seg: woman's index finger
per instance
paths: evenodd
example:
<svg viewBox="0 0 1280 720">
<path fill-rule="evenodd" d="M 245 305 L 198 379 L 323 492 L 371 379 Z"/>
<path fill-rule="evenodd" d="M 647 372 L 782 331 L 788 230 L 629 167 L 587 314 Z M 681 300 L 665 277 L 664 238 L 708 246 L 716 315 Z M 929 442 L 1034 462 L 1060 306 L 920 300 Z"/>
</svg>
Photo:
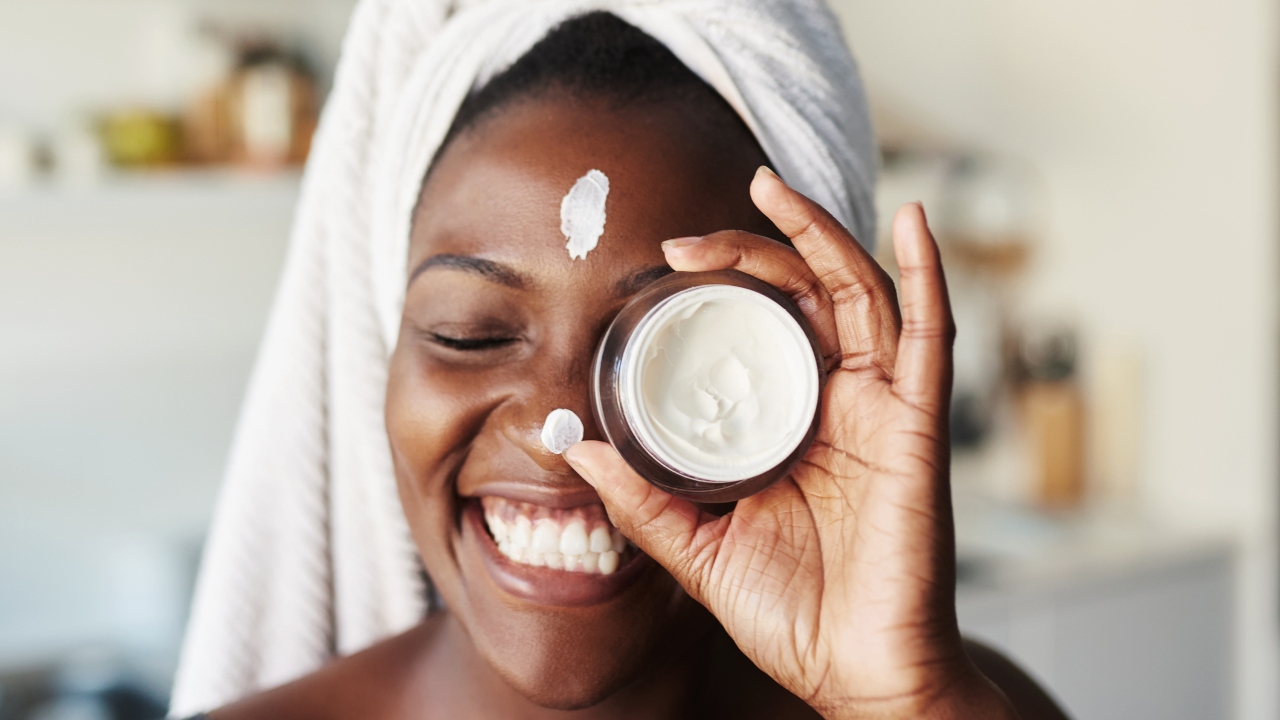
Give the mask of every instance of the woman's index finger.
<svg viewBox="0 0 1280 720">
<path fill-rule="evenodd" d="M 841 351 L 841 367 L 852 370 L 877 369 L 887 378 L 892 376 L 895 361 L 900 321 L 891 280 L 849 232 L 821 206 L 788 186 L 768 168 L 761 167 L 752 183 L 751 195 L 758 208 L 789 238 L 832 298 Z"/>
</svg>

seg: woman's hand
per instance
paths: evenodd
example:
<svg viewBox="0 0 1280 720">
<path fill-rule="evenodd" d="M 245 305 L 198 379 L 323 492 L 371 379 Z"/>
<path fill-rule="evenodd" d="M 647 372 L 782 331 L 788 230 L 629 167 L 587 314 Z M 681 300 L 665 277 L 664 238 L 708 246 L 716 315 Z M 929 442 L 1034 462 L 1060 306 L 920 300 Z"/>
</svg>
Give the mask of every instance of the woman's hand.
<svg viewBox="0 0 1280 720">
<path fill-rule="evenodd" d="M 789 293 L 812 323 L 827 356 L 829 371 L 817 440 L 792 475 L 740 502 L 732 513 L 719 518 L 656 488 L 634 473 L 607 443 L 581 442 L 564 454 L 576 470 L 597 489 L 613 521 L 634 543 L 668 569 L 693 598 L 705 605 L 755 664 L 829 718 L 927 717 L 1014 717 L 1001 693 L 979 673 L 965 654 L 954 611 L 955 559 L 949 485 L 948 405 L 951 390 L 953 326 L 939 254 L 919 205 L 904 206 L 893 220 L 894 249 L 901 272 L 901 317 L 891 279 L 831 215 L 762 167 L 750 189 L 756 205 L 793 241 L 795 249 L 748 233 L 726 232 L 664 244 L 667 260 L 678 271 L 703 271 L 735 267 Z"/>
</svg>

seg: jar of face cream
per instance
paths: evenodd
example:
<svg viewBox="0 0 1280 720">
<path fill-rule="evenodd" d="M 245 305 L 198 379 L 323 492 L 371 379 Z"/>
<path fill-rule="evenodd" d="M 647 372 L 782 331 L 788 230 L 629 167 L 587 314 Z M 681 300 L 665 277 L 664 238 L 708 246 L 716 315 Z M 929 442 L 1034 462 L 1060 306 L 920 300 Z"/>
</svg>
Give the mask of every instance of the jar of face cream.
<svg viewBox="0 0 1280 720">
<path fill-rule="evenodd" d="M 667 492 L 699 502 L 728 502 L 752 495 L 790 472 L 810 446 L 818 428 L 818 411 L 825 373 L 816 335 L 799 309 L 776 288 L 736 270 L 671 274 L 645 288 L 624 307 L 601 339 L 594 361 L 591 388 L 593 412 L 604 436 L 636 472 Z"/>
</svg>

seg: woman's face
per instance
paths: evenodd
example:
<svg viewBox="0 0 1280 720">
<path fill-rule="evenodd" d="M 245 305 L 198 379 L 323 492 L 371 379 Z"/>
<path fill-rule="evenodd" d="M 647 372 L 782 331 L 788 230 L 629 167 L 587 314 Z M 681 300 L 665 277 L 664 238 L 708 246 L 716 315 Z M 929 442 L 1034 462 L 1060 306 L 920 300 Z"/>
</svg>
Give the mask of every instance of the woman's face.
<svg viewBox="0 0 1280 720">
<path fill-rule="evenodd" d="M 753 207 L 747 191 L 755 169 L 766 160 L 745 130 L 706 120 L 696 107 L 675 103 L 615 107 L 556 94 L 506 105 L 455 139 L 438 159 L 424 187 L 412 234 L 407 292 L 398 344 L 391 361 L 385 414 L 401 499 L 418 549 L 439 591 L 486 661 L 523 696 L 546 707 L 571 708 L 594 705 L 678 648 L 700 610 L 661 567 L 628 546 L 611 574 L 599 544 L 613 540 L 597 495 L 563 460 L 543 447 L 539 434 L 549 411 L 569 408 L 584 421 L 587 439 L 600 439 L 588 403 L 588 381 L 595 344 L 618 311 L 644 285 L 669 271 L 659 245 L 663 240 L 733 228 L 777 236 L 777 230 Z M 576 180 L 594 168 L 608 175 L 607 223 L 598 245 L 585 259 L 570 260 L 560 228 L 560 202 Z M 534 536 L 521 562 L 504 555 L 495 544 L 486 508 L 513 534 L 522 523 Z M 559 539 L 570 552 L 543 554 L 529 565 L 534 546 L 547 550 Z M 587 553 L 581 551 L 580 530 L 588 536 Z"/>
</svg>

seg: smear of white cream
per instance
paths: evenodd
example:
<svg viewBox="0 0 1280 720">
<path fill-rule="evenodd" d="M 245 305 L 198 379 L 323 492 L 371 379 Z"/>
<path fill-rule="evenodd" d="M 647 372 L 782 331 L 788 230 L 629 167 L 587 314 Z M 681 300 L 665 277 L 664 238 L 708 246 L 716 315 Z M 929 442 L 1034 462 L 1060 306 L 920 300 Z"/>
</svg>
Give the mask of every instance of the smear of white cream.
<svg viewBox="0 0 1280 720">
<path fill-rule="evenodd" d="M 540 437 L 543 444 L 551 453 L 561 454 L 571 446 L 582 441 L 584 434 L 584 427 L 580 419 L 573 411 L 566 409 L 556 409 L 551 412 L 546 419 Z"/>
<path fill-rule="evenodd" d="M 604 229 L 606 217 L 605 207 L 609 189 L 609 180 L 603 172 L 593 169 L 577 180 L 561 202 L 561 231 L 567 239 L 567 248 L 571 259 L 585 259 L 588 253 L 596 247 Z"/>
</svg>

